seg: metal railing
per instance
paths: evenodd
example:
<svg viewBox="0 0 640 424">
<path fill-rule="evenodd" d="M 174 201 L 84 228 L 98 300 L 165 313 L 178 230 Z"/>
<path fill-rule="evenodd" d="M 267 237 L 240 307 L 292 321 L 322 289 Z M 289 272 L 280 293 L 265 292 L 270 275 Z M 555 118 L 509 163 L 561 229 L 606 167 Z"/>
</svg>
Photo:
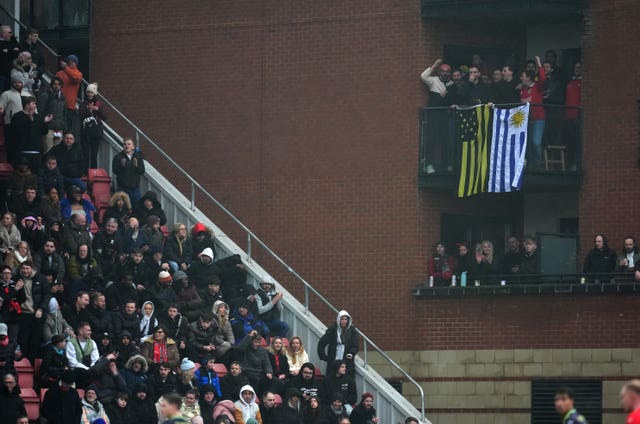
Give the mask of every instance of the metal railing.
<svg viewBox="0 0 640 424">
<path fill-rule="evenodd" d="M 541 165 L 527 167 L 524 173 L 540 175 L 564 173 L 577 173 L 581 170 L 582 122 L 582 109 L 578 107 L 561 105 L 541 104 L 531 104 L 532 111 L 536 108 L 545 112 L 544 129 L 542 136 L 543 152 L 545 147 L 550 159 L 548 167 L 543 156 Z M 445 107 L 421 107 L 420 112 L 420 174 L 457 174 L 459 170 L 459 136 L 459 126 L 456 121 L 456 108 Z M 531 155 L 533 131 L 529 130 L 527 158 L 529 160 Z M 498 107 L 515 107 L 521 104 L 510 104 L 508 105 L 494 105 Z"/>
<path fill-rule="evenodd" d="M 196 192 L 200 193 L 211 202 L 230 219 L 247 235 L 247 246 L 246 250 L 249 260 L 251 257 L 254 243 L 260 247 L 287 272 L 303 285 L 304 291 L 304 303 L 305 313 L 310 313 L 310 294 L 315 295 L 318 300 L 332 311 L 337 313 L 338 309 L 321 294 L 288 264 L 220 202 L 214 197 L 197 181 L 162 149 L 156 142 L 134 123 L 129 119 L 111 102 L 105 97 L 103 93 L 99 93 L 100 99 L 128 125 L 135 133 L 136 145 L 140 145 L 141 139 L 153 147 L 158 154 L 178 171 L 190 184 L 190 195 L 191 209 L 196 210 Z M 368 366 L 368 355 L 369 349 L 373 349 L 404 377 L 408 381 L 416 387 L 420 395 L 420 411 L 422 420 L 425 421 L 425 398 L 424 391 L 418 382 L 399 365 L 376 344 L 360 330 L 356 328 L 363 342 L 363 353 L 362 357 L 365 367 Z M 26 29 L 25 25 L 1 5 L 1 9 L 19 25 Z M 40 44 L 51 54 L 57 57 L 58 53 L 43 41 L 39 40 Z M 90 83 L 83 77 L 83 88 Z M 85 92 L 82 88 L 81 95 Z"/>
</svg>

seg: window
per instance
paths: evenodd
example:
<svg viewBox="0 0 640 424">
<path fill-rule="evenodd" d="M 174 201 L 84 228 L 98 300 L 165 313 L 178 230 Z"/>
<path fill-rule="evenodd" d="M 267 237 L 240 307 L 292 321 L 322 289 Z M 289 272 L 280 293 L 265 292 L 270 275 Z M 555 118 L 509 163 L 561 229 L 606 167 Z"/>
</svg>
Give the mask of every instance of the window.
<svg viewBox="0 0 640 424">
<path fill-rule="evenodd" d="M 575 407 L 587 420 L 591 424 L 602 424 L 602 381 L 568 380 L 534 380 L 531 384 L 532 401 L 531 408 L 531 424 L 556 424 L 561 421 L 556 412 L 554 406 L 554 399 L 556 390 L 561 387 L 566 386 L 571 388 L 575 393 Z"/>
</svg>

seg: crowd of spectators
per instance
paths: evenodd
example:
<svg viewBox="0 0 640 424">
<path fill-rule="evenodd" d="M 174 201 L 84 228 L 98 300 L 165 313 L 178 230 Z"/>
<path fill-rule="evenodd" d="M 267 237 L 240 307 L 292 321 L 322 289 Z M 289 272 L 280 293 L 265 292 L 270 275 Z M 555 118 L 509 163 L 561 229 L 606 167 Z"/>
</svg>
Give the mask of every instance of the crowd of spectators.
<svg viewBox="0 0 640 424">
<path fill-rule="evenodd" d="M 488 69 L 481 54 L 473 54 L 469 64 L 454 69 L 439 58 L 420 75 L 428 90 L 428 107 L 454 108 L 484 104 L 511 107 L 526 103 L 532 104 L 529 115 L 528 130 L 529 150 L 527 157 L 529 167 L 540 168 L 543 164 L 543 145 L 561 145 L 567 149 L 568 169 L 576 170 L 580 154 L 579 145 L 582 66 L 580 61 L 573 64 L 570 75 L 557 63 L 557 53 L 553 50 L 547 50 L 543 61 L 538 57 L 529 60 L 517 70 L 511 63 Z M 451 129 L 444 117 L 436 113 L 429 122 L 428 129 L 430 140 L 426 147 L 427 173 L 433 173 L 447 168 L 451 172 L 454 147 L 447 142 Z"/>
<path fill-rule="evenodd" d="M 34 389 L 48 389 L 42 401 L 41 417 L 49 423 L 207 423 L 378 423 L 371 393 L 357 394 L 354 378 L 359 339 L 349 314 L 342 310 L 317 345 L 318 357 L 329 364 L 324 377 L 310 361 L 300 337 L 290 337 L 288 324 L 281 319 L 283 295 L 270 278 L 259 282 L 259 288 L 247 283 L 247 273 L 239 255 L 218 258 L 213 231 L 203 224 L 170 223 L 155 192 L 140 193 L 140 179 L 144 171 L 144 158 L 131 139 L 124 139 L 122 151 L 112 159 L 111 170 L 116 189 L 105 209 L 97 210 L 91 199 L 92 186 L 86 182 L 90 169 L 96 168 L 106 114 L 95 83 L 86 86 L 85 99 L 76 111 L 76 98 L 83 79 L 75 54 L 66 57 L 49 85 L 42 80 L 43 69 L 37 47 L 37 30 L 29 30 L 24 45 L 16 42 L 9 27 L 0 27 L 0 86 L 7 88 L 0 97 L 8 159 L 15 169 L 8 182 L 0 226 L 0 373 L 5 377 L 0 392 L 0 403 L 8 423 L 21 422 L 24 414 L 15 362 L 26 357 L 32 365 L 41 360 Z M 220 363 L 228 373 L 218 376 Z M 82 399 L 76 389 L 84 389 Z"/>
<path fill-rule="evenodd" d="M 441 241 L 435 243 L 433 253 L 428 261 L 428 273 L 429 285 L 435 286 L 450 285 L 459 282 L 463 284 L 475 282 L 494 284 L 502 280 L 506 281 L 514 277 L 523 276 L 529 277 L 541 274 L 540 252 L 537 239 L 530 235 L 526 235 L 520 239 L 514 235 L 506 239 L 506 252 L 502 255 L 496 255 L 493 243 L 487 239 L 475 244 L 472 252 L 469 243 L 465 242 L 456 243 L 457 251 L 452 255 L 448 254 L 445 243 Z M 616 277 L 622 281 L 640 281 L 640 254 L 634 237 L 630 235 L 624 238 L 622 246 L 622 253 L 619 255 L 609 246 L 607 236 L 598 233 L 593 240 L 594 246 L 585 257 L 581 275 L 585 282 L 607 282 Z"/>
</svg>

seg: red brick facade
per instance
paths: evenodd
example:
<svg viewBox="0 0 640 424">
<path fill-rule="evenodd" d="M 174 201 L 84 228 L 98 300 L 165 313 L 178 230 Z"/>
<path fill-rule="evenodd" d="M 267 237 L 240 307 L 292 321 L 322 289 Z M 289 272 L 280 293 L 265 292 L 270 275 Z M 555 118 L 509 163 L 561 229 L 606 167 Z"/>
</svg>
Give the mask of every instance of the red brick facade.
<svg viewBox="0 0 640 424">
<path fill-rule="evenodd" d="M 358 325 L 384 348 L 407 349 L 524 346 L 592 346 L 623 345 L 638 298 L 558 297 L 424 301 L 411 296 L 410 289 L 425 278 L 427 255 L 440 234 L 440 216 L 443 212 L 521 217 L 519 196 L 458 200 L 452 194 L 418 188 L 418 109 L 427 99 L 418 75 L 442 52 L 443 43 L 514 48 L 525 39 L 521 27 L 505 24 L 494 30 L 481 23 L 467 25 L 423 21 L 419 1 L 241 1 L 141 3 L 116 0 L 92 3 L 92 72 L 104 93 L 167 150 L 183 166 L 338 307 L 349 309 Z M 596 230 L 605 230 L 616 241 L 628 232 L 640 232 L 638 223 L 631 224 L 640 191 L 634 189 L 638 171 L 637 89 L 633 52 L 638 44 L 633 31 L 640 7 L 619 0 L 610 12 L 609 1 L 595 1 L 591 24 L 586 27 L 586 100 L 587 116 L 584 190 L 581 195 L 581 237 L 587 241 Z M 221 226 L 242 245 L 243 240 L 221 220 Z M 615 305 L 622 305 L 623 318 L 614 313 Z M 557 312 L 539 316 L 543 306 Z M 588 338 L 579 336 L 586 329 L 594 334 Z M 142 144 L 152 161 L 158 159 Z"/>
</svg>

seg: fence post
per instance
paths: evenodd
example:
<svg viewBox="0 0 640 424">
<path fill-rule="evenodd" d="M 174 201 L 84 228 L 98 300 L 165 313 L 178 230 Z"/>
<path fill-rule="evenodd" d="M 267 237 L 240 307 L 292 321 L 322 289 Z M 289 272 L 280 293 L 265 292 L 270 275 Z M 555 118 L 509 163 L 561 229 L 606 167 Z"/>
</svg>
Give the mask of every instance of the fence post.
<svg viewBox="0 0 640 424">
<path fill-rule="evenodd" d="M 368 344 L 366 339 L 364 339 L 363 352 L 364 367 L 367 368 L 368 368 Z"/>
<path fill-rule="evenodd" d="M 308 314 L 309 312 L 309 290 L 307 285 L 305 285 L 304 293 L 304 297 L 305 313 Z"/>
<path fill-rule="evenodd" d="M 252 257 L 252 242 L 251 233 L 247 232 L 247 259 L 250 261 Z"/>
</svg>

